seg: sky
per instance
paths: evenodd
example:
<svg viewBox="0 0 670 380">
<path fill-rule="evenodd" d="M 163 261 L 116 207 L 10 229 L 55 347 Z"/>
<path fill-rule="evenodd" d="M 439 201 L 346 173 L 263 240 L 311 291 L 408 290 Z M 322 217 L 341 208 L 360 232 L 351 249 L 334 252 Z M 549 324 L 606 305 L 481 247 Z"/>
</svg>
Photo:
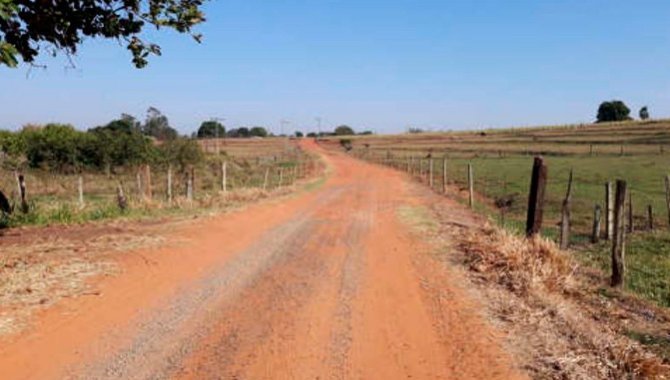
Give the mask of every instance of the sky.
<svg viewBox="0 0 670 380">
<path fill-rule="evenodd" d="M 86 40 L 70 68 L 64 57 L 41 56 L 39 60 L 47 69 L 0 68 L 0 128 L 16 129 L 27 123 L 64 122 L 82 129 L 102 125 L 126 112 L 143 120 L 147 107 L 158 107 L 181 133 L 190 134 L 204 120 L 219 116 L 227 127 L 262 125 L 278 134 L 281 120 L 286 120 L 286 132 L 316 130 L 316 117 L 322 118 L 323 131 L 342 124 L 379 133 L 403 132 L 410 126 L 432 131 L 500 127 L 593 122 L 600 101 L 622 99 L 636 117 L 640 106 L 648 106 L 652 117 L 670 117 L 670 1 L 664 0 L 485 0 L 340 0 L 210 0 L 204 8 L 208 21 L 196 29 L 205 36 L 199 45 L 188 36 L 169 31 L 149 31 L 145 37 L 162 45 L 163 56 L 151 58 L 148 68 L 136 70 L 126 49 L 114 41 Z"/>
</svg>

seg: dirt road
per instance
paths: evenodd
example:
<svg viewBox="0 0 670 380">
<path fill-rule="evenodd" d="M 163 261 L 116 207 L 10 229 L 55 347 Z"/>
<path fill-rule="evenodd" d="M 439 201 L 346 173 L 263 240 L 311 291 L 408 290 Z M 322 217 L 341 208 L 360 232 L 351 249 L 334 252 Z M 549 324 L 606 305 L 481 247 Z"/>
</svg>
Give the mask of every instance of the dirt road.
<svg viewBox="0 0 670 380">
<path fill-rule="evenodd" d="M 41 314 L 27 333 L 0 341 L 0 378 L 5 379 L 162 379 L 166 378 L 205 379 L 502 379 L 524 378 L 509 354 L 504 351 L 500 334 L 481 317 L 477 302 L 453 279 L 451 270 L 430 256 L 431 248 L 398 219 L 398 210 L 421 202 L 413 193 L 408 178 L 390 170 L 355 161 L 343 154 L 324 152 L 309 142 L 307 147 L 321 153 L 333 172 L 322 186 L 281 201 L 260 203 L 238 212 L 175 228 L 166 247 L 120 256 L 122 272 L 98 281 L 99 296 L 69 299 Z"/>
</svg>

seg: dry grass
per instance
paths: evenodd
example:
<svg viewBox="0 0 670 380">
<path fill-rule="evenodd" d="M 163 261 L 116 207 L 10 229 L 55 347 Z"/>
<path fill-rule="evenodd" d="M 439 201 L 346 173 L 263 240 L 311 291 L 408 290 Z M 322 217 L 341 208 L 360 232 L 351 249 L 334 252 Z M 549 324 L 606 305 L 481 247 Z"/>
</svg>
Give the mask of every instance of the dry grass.
<svg viewBox="0 0 670 380">
<path fill-rule="evenodd" d="M 553 242 L 541 238 L 527 239 L 512 234 L 499 228 L 487 227 L 477 231 L 464 230 L 454 235 L 461 258 L 482 286 L 487 297 L 492 303 L 494 313 L 510 332 L 515 345 L 529 358 L 527 369 L 536 378 L 607 379 L 663 379 L 670 376 L 670 368 L 660 359 L 624 335 L 625 329 L 621 321 L 622 309 L 604 307 L 593 291 L 577 274 L 578 264 L 565 252 L 559 250 Z M 628 312 L 625 319 L 633 319 L 634 313 Z"/>
</svg>

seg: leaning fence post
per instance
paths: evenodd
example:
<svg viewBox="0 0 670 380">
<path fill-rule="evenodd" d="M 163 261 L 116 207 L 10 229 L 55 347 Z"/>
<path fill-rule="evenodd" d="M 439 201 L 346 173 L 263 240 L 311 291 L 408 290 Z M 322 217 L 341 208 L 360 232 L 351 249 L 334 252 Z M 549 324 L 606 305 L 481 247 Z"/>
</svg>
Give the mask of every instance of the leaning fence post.
<svg viewBox="0 0 670 380">
<path fill-rule="evenodd" d="M 542 225 L 544 198 L 548 170 L 543 158 L 537 155 L 534 160 L 534 161 L 530 186 L 527 215 L 526 228 L 526 235 L 530 237 L 539 233 L 541 229 Z"/>
<path fill-rule="evenodd" d="M 469 199 L 469 207 L 472 209 L 474 206 L 474 183 L 473 172 L 473 168 L 471 163 L 468 163 L 468 179 Z"/>
<path fill-rule="evenodd" d="M 596 204 L 594 208 L 594 212 L 593 225 L 591 240 L 592 243 L 598 243 L 600 239 L 601 221 L 601 209 L 600 205 Z"/>
<path fill-rule="evenodd" d="M 570 203 L 572 195 L 573 172 L 574 171 L 570 170 L 566 195 L 563 201 L 562 206 L 561 216 L 560 239 L 560 249 L 567 249 L 569 245 L 570 225 Z"/>
<path fill-rule="evenodd" d="M 654 229 L 653 212 L 653 208 L 651 204 L 650 203 L 647 207 L 647 226 L 650 231 Z"/>
<path fill-rule="evenodd" d="M 616 189 L 614 213 L 614 226 L 615 224 L 612 248 L 612 270 L 611 285 L 614 287 L 621 287 L 624 281 L 625 267 L 625 232 L 626 234 L 624 219 L 625 221 L 626 182 L 622 180 L 616 180 Z"/>
<path fill-rule="evenodd" d="M 606 194 L 605 195 L 605 224 L 606 234 L 605 236 L 606 240 L 610 240 L 613 238 L 614 230 L 614 201 L 612 183 L 613 182 L 609 181 L 605 185 Z"/>
</svg>

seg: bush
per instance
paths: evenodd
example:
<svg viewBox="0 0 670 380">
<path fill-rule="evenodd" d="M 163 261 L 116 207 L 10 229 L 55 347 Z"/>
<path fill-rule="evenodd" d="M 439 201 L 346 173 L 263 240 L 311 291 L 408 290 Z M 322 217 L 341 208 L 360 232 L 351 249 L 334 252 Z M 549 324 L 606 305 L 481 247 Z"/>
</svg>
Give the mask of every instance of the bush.
<svg viewBox="0 0 670 380">
<path fill-rule="evenodd" d="M 647 106 L 645 106 L 641 108 L 639 112 L 639 116 L 641 120 L 645 120 L 649 119 L 650 115 Z"/>
<path fill-rule="evenodd" d="M 205 138 L 226 137 L 226 132 L 225 127 L 220 123 L 216 121 L 204 121 L 200 126 L 197 132 L 197 138 Z"/>
<path fill-rule="evenodd" d="M 334 134 L 339 136 L 348 135 L 353 135 L 355 134 L 354 130 L 350 127 L 346 125 L 342 125 L 335 128 Z"/>
<path fill-rule="evenodd" d="M 180 172 L 185 172 L 189 166 L 196 165 L 202 162 L 204 158 L 204 155 L 198 143 L 193 140 L 185 138 L 179 138 L 165 142 L 159 147 L 159 160 L 167 164 L 173 164 L 177 165 Z"/>
</svg>

